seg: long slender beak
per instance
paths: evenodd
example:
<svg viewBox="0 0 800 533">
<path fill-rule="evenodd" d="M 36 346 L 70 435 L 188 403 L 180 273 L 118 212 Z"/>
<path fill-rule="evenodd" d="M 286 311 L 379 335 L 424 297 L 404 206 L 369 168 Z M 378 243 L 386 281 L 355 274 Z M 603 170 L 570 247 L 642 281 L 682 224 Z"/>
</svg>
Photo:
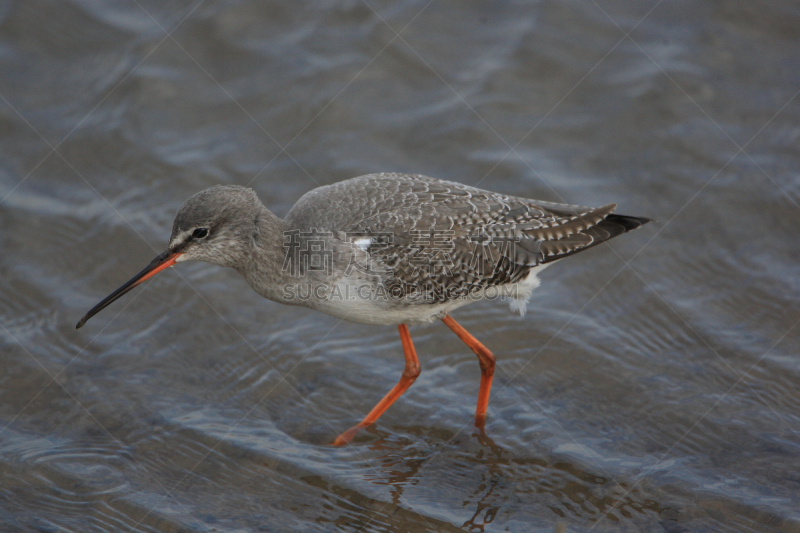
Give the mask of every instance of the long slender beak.
<svg viewBox="0 0 800 533">
<path fill-rule="evenodd" d="M 168 249 L 156 257 L 147 267 L 100 302 L 84 315 L 76 325 L 76 329 L 80 328 L 93 316 L 122 296 L 137 286 L 158 273 L 175 264 L 178 257 L 183 254 L 180 252 L 174 252 Z"/>
</svg>

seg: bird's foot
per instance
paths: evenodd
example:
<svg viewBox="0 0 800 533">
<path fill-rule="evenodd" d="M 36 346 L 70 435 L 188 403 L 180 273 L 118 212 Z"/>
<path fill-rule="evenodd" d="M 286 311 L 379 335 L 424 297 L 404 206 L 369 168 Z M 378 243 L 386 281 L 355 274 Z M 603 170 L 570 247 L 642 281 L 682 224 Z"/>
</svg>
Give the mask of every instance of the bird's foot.
<svg viewBox="0 0 800 533">
<path fill-rule="evenodd" d="M 341 446 L 349 443 L 354 437 L 362 428 L 367 426 L 361 424 L 357 424 L 346 431 L 342 433 L 333 441 L 332 446 Z"/>
</svg>

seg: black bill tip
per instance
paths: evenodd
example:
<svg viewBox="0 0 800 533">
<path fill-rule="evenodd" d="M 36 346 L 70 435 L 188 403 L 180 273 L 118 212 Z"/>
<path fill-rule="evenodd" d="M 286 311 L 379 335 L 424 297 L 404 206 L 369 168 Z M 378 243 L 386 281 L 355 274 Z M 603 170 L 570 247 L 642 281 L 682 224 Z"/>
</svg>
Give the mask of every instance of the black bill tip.
<svg viewBox="0 0 800 533">
<path fill-rule="evenodd" d="M 123 295 L 159 272 L 173 265 L 182 254 L 171 250 L 167 250 L 159 255 L 143 270 L 99 303 L 84 315 L 76 325 L 76 329 L 80 329 L 90 318 L 109 305 Z"/>
</svg>

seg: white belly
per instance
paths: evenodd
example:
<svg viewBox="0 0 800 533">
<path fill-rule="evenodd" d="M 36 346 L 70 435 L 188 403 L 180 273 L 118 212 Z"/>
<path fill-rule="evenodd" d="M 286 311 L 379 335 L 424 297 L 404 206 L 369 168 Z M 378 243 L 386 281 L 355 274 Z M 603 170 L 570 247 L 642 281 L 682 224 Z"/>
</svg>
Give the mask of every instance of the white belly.
<svg viewBox="0 0 800 533">
<path fill-rule="evenodd" d="M 492 287 L 479 293 L 445 302 L 431 302 L 407 297 L 395 298 L 375 286 L 365 285 L 364 280 L 345 278 L 340 280 L 336 285 L 319 290 L 316 294 L 299 288 L 293 303 L 306 306 L 333 316 L 354 322 L 373 325 L 392 325 L 433 321 L 460 307 L 481 299 L 511 299 L 511 309 L 523 315 L 532 291 L 539 286 L 538 273 L 547 265 L 542 265 L 531 270 L 528 276 L 519 282 L 501 287 Z"/>
<path fill-rule="evenodd" d="M 330 298 L 323 301 L 317 301 L 310 307 L 330 315 L 354 322 L 372 325 L 396 325 L 404 323 L 411 323 L 430 322 L 438 318 L 444 317 L 447 313 L 472 301 L 468 299 L 460 299 L 442 303 L 410 302 L 399 300 L 376 298 L 362 298 L 357 296 L 349 299 Z"/>
</svg>

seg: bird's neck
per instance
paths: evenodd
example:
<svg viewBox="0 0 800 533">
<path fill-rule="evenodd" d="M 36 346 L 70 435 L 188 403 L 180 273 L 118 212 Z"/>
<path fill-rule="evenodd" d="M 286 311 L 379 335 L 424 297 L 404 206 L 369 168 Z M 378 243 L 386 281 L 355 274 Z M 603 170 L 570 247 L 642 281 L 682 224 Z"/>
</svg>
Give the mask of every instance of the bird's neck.
<svg viewBox="0 0 800 533">
<path fill-rule="evenodd" d="M 254 222 L 254 237 L 251 242 L 252 247 L 244 262 L 236 268 L 254 290 L 262 296 L 274 301 L 284 302 L 282 285 L 289 282 L 289 278 L 284 272 L 284 222 L 265 207 L 262 206 Z"/>
</svg>

